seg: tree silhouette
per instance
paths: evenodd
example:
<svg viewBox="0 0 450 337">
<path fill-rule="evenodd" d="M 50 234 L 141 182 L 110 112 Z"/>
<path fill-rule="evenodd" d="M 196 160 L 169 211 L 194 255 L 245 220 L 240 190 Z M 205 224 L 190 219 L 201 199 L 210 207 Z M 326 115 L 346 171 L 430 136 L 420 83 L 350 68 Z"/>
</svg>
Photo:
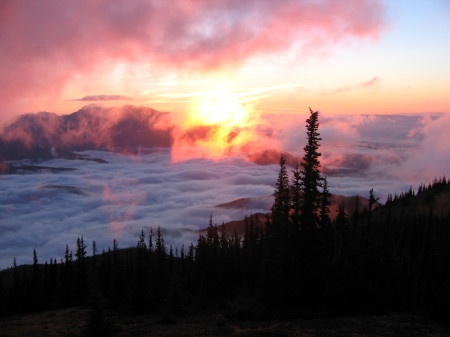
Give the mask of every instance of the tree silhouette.
<svg viewBox="0 0 450 337">
<path fill-rule="evenodd" d="M 274 225 L 286 224 L 288 222 L 290 206 L 290 197 L 289 178 L 287 172 L 286 164 L 286 160 L 282 154 L 279 164 L 280 168 L 275 188 L 274 194 L 275 198 L 274 203 L 271 210 L 271 220 Z"/>
<path fill-rule="evenodd" d="M 290 187 L 292 216 L 291 217 L 294 230 L 299 230 L 300 220 L 300 212 L 302 199 L 301 195 L 302 191 L 302 177 L 301 172 L 299 168 L 299 164 L 297 163 L 294 171 L 293 172 L 292 183 Z"/>
<path fill-rule="evenodd" d="M 321 155 L 319 149 L 320 133 L 318 132 L 319 124 L 318 118 L 319 112 L 313 112 L 310 107 L 310 116 L 306 121 L 307 144 L 304 148 L 305 153 L 301 164 L 302 168 L 301 172 L 303 197 L 301 208 L 300 218 L 302 227 L 306 229 L 316 228 L 320 222 L 317 214 L 317 210 L 319 206 L 321 194 L 319 189 L 322 180 L 320 172 L 321 165 L 319 159 Z"/>
<path fill-rule="evenodd" d="M 320 226 L 323 227 L 327 227 L 330 223 L 331 222 L 329 214 L 330 210 L 329 207 L 331 203 L 330 200 L 331 194 L 328 189 L 328 185 L 326 177 L 325 176 L 322 180 L 323 184 L 323 188 L 320 199 Z"/>
<path fill-rule="evenodd" d="M 143 228 L 141 231 L 137 245 L 137 248 L 141 249 L 146 250 L 147 248 L 145 241 L 145 236 Z"/>
</svg>

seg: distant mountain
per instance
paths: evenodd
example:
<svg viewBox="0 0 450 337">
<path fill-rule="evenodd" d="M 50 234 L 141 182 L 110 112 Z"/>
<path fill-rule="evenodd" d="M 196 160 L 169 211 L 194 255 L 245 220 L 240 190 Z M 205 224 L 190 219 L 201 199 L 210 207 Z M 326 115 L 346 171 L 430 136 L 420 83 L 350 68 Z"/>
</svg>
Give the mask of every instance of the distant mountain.
<svg viewBox="0 0 450 337">
<path fill-rule="evenodd" d="M 225 223 L 217 226 L 220 234 L 223 227 L 226 234 L 230 236 L 237 234 L 242 236 L 245 231 L 245 219 L 236 220 Z M 265 227 L 266 219 L 267 215 L 262 213 L 258 213 L 251 215 L 253 219 L 254 224 L 258 227 Z M 207 228 L 199 229 L 199 233 L 202 235 L 207 235 Z"/>
<path fill-rule="evenodd" d="M 140 147 L 151 148 L 169 147 L 173 144 L 172 126 L 163 125 L 164 113 L 147 107 L 125 106 L 121 108 L 106 108 L 95 105 L 89 105 L 72 114 L 60 115 L 48 112 L 21 115 L 13 122 L 5 127 L 0 134 L 0 160 L 17 160 L 26 158 L 35 160 L 59 157 L 73 159 L 73 151 L 94 150 L 105 150 L 130 153 L 137 153 Z"/>
<path fill-rule="evenodd" d="M 275 198 L 271 195 L 269 196 L 258 197 L 242 198 L 238 199 L 228 202 L 220 204 L 214 206 L 220 208 L 235 209 L 245 209 L 249 210 L 254 209 L 264 209 L 269 210 Z"/>
<path fill-rule="evenodd" d="M 259 197 L 242 198 L 238 199 L 228 202 L 220 204 L 215 205 L 215 207 L 223 208 L 236 209 L 245 209 L 249 210 L 256 209 L 265 209 L 269 210 L 274 202 L 274 195 Z M 332 218 L 334 218 L 337 212 L 339 206 L 342 204 L 348 214 L 352 214 L 355 210 L 356 200 L 357 196 L 351 196 L 349 197 L 341 195 L 332 194 L 330 201 L 331 202 L 330 209 L 330 213 Z M 359 211 L 366 209 L 368 205 L 368 199 L 363 197 L 359 196 Z M 376 206 L 377 208 L 380 204 L 378 202 Z"/>
<path fill-rule="evenodd" d="M 233 209 L 241 209 L 248 210 L 250 217 L 251 210 L 262 209 L 269 211 L 274 201 L 274 195 L 269 196 L 242 198 L 216 205 L 214 207 Z M 346 214 L 349 216 L 355 212 L 356 200 L 356 196 L 347 197 L 342 195 L 338 195 L 332 194 L 330 201 L 330 217 L 335 220 L 339 206 L 343 204 Z M 229 235 L 233 235 L 235 232 L 240 235 L 244 234 L 245 224 L 244 219 L 227 222 L 224 224 L 225 228 L 225 232 Z M 262 213 L 254 213 L 254 221 L 257 226 L 265 226 L 266 214 Z M 369 200 L 366 198 L 359 196 L 358 205 L 359 203 L 359 211 L 362 212 L 367 209 Z M 200 233 L 205 234 L 207 229 L 201 229 Z M 380 203 L 376 203 L 375 207 L 377 208 L 382 205 Z M 223 226 L 219 225 L 219 232 Z"/>
</svg>

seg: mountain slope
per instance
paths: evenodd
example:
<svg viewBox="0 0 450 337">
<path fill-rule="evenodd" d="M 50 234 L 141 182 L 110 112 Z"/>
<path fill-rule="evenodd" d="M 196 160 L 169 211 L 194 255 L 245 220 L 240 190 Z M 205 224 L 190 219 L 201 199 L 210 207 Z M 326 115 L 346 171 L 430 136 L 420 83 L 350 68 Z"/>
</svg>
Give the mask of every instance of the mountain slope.
<svg viewBox="0 0 450 337">
<path fill-rule="evenodd" d="M 238 199 L 225 203 L 215 205 L 215 207 L 224 208 L 249 210 L 256 209 L 264 209 L 269 211 L 274 201 L 274 196 L 270 196 L 243 198 Z M 330 216 L 333 220 L 336 217 L 339 206 L 343 205 L 347 215 L 351 215 L 355 212 L 356 200 L 356 196 L 347 197 L 342 195 L 337 195 L 333 194 L 330 199 Z M 244 219 L 227 222 L 224 224 L 225 228 L 225 232 L 229 235 L 233 235 L 235 233 L 242 235 L 245 229 L 245 223 Z M 253 214 L 255 225 L 260 226 L 265 226 L 266 218 L 266 214 L 262 213 L 257 213 Z M 367 209 L 369 200 L 366 198 L 359 196 L 358 201 L 359 206 L 358 209 L 361 212 Z M 207 229 L 201 229 L 200 233 L 205 234 Z M 375 206 L 376 207 L 382 206 L 378 202 Z M 218 227 L 221 232 L 222 225 L 218 226 Z"/>
</svg>

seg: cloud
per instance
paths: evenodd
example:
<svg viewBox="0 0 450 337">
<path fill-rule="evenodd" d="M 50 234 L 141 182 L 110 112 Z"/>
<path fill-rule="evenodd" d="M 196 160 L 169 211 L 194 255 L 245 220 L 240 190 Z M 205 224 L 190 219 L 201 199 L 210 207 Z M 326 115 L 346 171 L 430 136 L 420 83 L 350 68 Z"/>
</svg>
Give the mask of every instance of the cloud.
<svg viewBox="0 0 450 337">
<path fill-rule="evenodd" d="M 88 96 L 85 96 L 81 98 L 69 100 L 72 101 L 101 101 L 120 100 L 130 100 L 132 99 L 128 97 L 123 95 L 92 95 Z"/>
<path fill-rule="evenodd" d="M 379 84 L 381 80 L 380 78 L 375 76 L 371 79 L 367 81 L 360 83 L 360 85 L 359 86 L 364 88 L 368 87 L 372 87 Z"/>
<path fill-rule="evenodd" d="M 135 246 L 141 228 L 150 226 L 156 229 L 159 225 L 167 235 L 166 242 L 180 246 L 196 240 L 196 230 L 207 226 L 208 218 L 211 213 L 217 223 L 241 218 L 246 214 L 246 210 L 218 209 L 215 205 L 242 197 L 264 196 L 273 193 L 272 181 L 275 175 L 276 166 L 261 166 L 250 164 L 243 158 L 224 159 L 220 161 L 197 159 L 179 163 L 172 163 L 170 149 L 143 155 L 126 155 L 97 151 L 89 151 L 84 154 L 105 159 L 109 164 L 73 160 L 57 159 L 45 162 L 46 166 L 78 168 L 77 170 L 55 174 L 50 173 L 5 175 L 0 176 L 1 189 L 0 194 L 0 268 L 10 267 L 13 255 L 17 257 L 19 263 L 31 263 L 32 251 L 35 247 L 42 261 L 51 257 L 61 257 L 64 253 L 65 243 L 73 246 L 77 236 L 83 235 L 87 243 L 96 240 L 99 250 L 111 247 L 113 237 L 118 239 L 120 247 Z M 257 207 L 254 211 L 265 211 Z"/>
<path fill-rule="evenodd" d="M 311 55 L 310 49 L 325 49 L 337 43 L 355 38 L 377 38 L 385 26 L 385 10 L 381 0 L 356 0 L 346 1 L 324 0 L 317 1 L 301 0 L 270 1 L 266 0 L 223 0 L 213 1 L 177 0 L 173 1 L 143 0 L 132 1 L 86 0 L 63 2 L 50 0 L 34 1 L 3 0 L 0 5 L 0 64 L 0 98 L 3 108 L 2 115 L 24 110 L 33 101 L 45 98 L 55 99 L 68 82 L 77 77 L 91 81 L 101 67 L 101 73 L 109 73 L 114 65 L 140 62 L 175 69 L 202 71 L 237 66 L 254 56 L 277 53 L 296 47 L 301 55 Z"/>
<path fill-rule="evenodd" d="M 201 126 L 196 126 L 188 129 L 181 135 L 181 139 L 186 140 L 188 143 L 193 144 L 196 142 L 201 141 L 206 141 L 217 132 L 218 126 L 210 125 L 199 125 Z"/>
<path fill-rule="evenodd" d="M 167 114 L 159 111 L 144 107 L 126 106 L 119 108 L 106 108 L 96 105 L 89 105 L 72 114 L 61 116 L 52 113 L 44 112 L 36 114 L 26 114 L 19 117 L 12 123 L 6 126 L 0 136 L 0 159 L 18 159 L 29 158 L 34 159 L 39 158 L 46 159 L 71 151 L 103 149 L 119 152 L 136 152 L 141 147 L 152 148 L 169 147 L 174 143 L 173 128 L 167 120 Z"/>
<path fill-rule="evenodd" d="M 435 177 L 450 176 L 450 135 L 448 131 L 450 128 L 450 113 L 444 114 L 430 114 L 426 115 L 420 120 L 420 124 L 409 133 L 409 136 L 420 141 L 418 147 L 410 155 L 406 160 L 404 166 L 409 168 L 408 173 L 408 178 L 412 180 L 421 180 L 424 184 L 432 181 Z"/>
<path fill-rule="evenodd" d="M 91 161 L 55 159 L 42 163 L 43 166 L 73 168 L 77 170 L 54 173 L 43 169 L 41 173 L 0 175 L 0 268 L 11 266 L 13 256 L 17 257 L 18 263 L 32 263 L 32 249 L 37 248 L 40 260 L 63 256 L 65 244 L 73 246 L 77 236 L 83 235 L 87 243 L 95 239 L 100 250 L 111 246 L 113 237 L 118 238 L 120 247 L 135 246 L 141 228 L 162 226 L 167 242 L 180 246 L 196 239 L 196 229 L 206 227 L 210 213 L 217 223 L 240 219 L 251 213 L 266 212 L 265 203 L 250 203 L 247 209 L 233 209 L 214 206 L 247 197 L 264 197 L 273 194 L 278 168 L 279 152 L 295 147 L 299 156 L 305 143 L 304 132 L 305 116 L 280 116 L 272 122 L 265 120 L 270 127 L 270 137 L 277 138 L 282 146 L 275 152 L 255 153 L 255 157 L 266 161 L 258 165 L 248 159 L 248 153 L 236 153 L 232 156 L 212 160 L 195 158 L 181 162 L 172 162 L 173 148 L 162 148 L 152 152 L 145 151 L 132 155 L 99 151 L 88 151 L 81 154 L 106 160 L 107 165 Z M 436 176 L 449 175 L 449 140 L 450 114 L 441 115 L 337 116 L 322 114 L 320 131 L 322 138 L 323 167 L 328 179 L 331 192 L 337 194 L 367 196 L 372 186 L 377 196 L 385 197 L 389 193 L 405 191 L 412 185 L 415 189 L 422 182 L 428 182 Z M 269 127 L 259 126 L 262 131 Z"/>
<path fill-rule="evenodd" d="M 280 161 L 280 157 L 283 156 L 286 160 L 286 164 L 291 167 L 295 168 L 299 164 L 301 163 L 301 159 L 287 152 L 271 149 L 273 150 L 262 150 L 264 151 L 250 153 L 247 157 L 249 161 L 253 162 L 259 165 L 265 165 L 278 164 Z"/>
<path fill-rule="evenodd" d="M 339 94 L 347 92 L 354 90 L 369 89 L 378 87 L 380 85 L 381 79 L 376 76 L 371 79 L 358 83 L 337 88 L 333 90 L 328 90 L 322 91 L 322 95 L 330 95 Z"/>
</svg>

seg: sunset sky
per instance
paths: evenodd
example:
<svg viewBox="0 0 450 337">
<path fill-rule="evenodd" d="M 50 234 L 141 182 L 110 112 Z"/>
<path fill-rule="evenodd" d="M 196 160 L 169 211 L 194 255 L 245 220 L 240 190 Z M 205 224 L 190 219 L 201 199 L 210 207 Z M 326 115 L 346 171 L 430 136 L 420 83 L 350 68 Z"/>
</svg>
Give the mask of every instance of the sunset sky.
<svg viewBox="0 0 450 337">
<path fill-rule="evenodd" d="M 240 219 L 249 212 L 266 212 L 270 205 L 280 152 L 287 152 L 292 163 L 301 156 L 305 140 L 304 128 L 309 109 L 320 110 L 321 162 L 333 194 L 366 196 L 371 187 L 384 201 L 388 193 L 401 192 L 450 173 L 450 1 L 446 0 L 135 0 L 0 0 L 0 129 L 20 114 L 43 111 L 66 115 L 82 109 L 79 128 L 60 128 L 63 117 L 47 114 L 33 115 L 31 129 L 41 129 L 57 142 L 54 146 L 75 145 L 80 139 L 102 144 L 83 154 L 108 161 L 106 165 L 90 161 L 55 158 L 44 163 L 49 167 L 77 168 L 71 172 L 0 175 L 0 266 L 9 266 L 13 255 L 23 264 L 34 247 L 47 257 L 60 255 L 56 242 L 71 242 L 82 233 L 89 240 L 102 238 L 98 246 L 105 249 L 115 235 L 123 245 L 134 245 L 143 226 L 163 226 L 172 242 L 181 243 L 207 223 L 210 213 L 220 222 Z M 130 155 L 115 152 L 108 134 L 127 113 L 131 116 L 147 116 L 149 135 L 162 135 L 171 141 L 167 148 Z M 40 142 L 22 127 L 26 122 L 0 131 L 4 141 Z M 220 209 L 216 205 L 247 197 L 256 198 L 256 207 L 249 209 Z M 95 128 L 90 127 L 88 116 L 101 121 Z M 158 139 L 148 147 L 159 147 Z M 63 129 L 65 134 L 52 137 Z"/>
<path fill-rule="evenodd" d="M 1 124 L 20 113 L 42 111 L 69 113 L 93 102 L 107 106 L 141 105 L 172 112 L 176 122 L 192 125 L 203 123 L 223 122 L 224 115 L 233 112 L 231 118 L 238 122 L 239 108 L 253 114 L 306 112 L 309 106 L 327 113 L 376 114 L 439 112 L 450 112 L 450 33 L 450 3 L 445 0 L 388 0 L 294 0 L 272 1 L 267 0 L 171 1 L 82 0 L 71 2 L 60 2 L 51 0 L 29 1 L 4 1 L 0 2 L 0 80 Z"/>
</svg>

